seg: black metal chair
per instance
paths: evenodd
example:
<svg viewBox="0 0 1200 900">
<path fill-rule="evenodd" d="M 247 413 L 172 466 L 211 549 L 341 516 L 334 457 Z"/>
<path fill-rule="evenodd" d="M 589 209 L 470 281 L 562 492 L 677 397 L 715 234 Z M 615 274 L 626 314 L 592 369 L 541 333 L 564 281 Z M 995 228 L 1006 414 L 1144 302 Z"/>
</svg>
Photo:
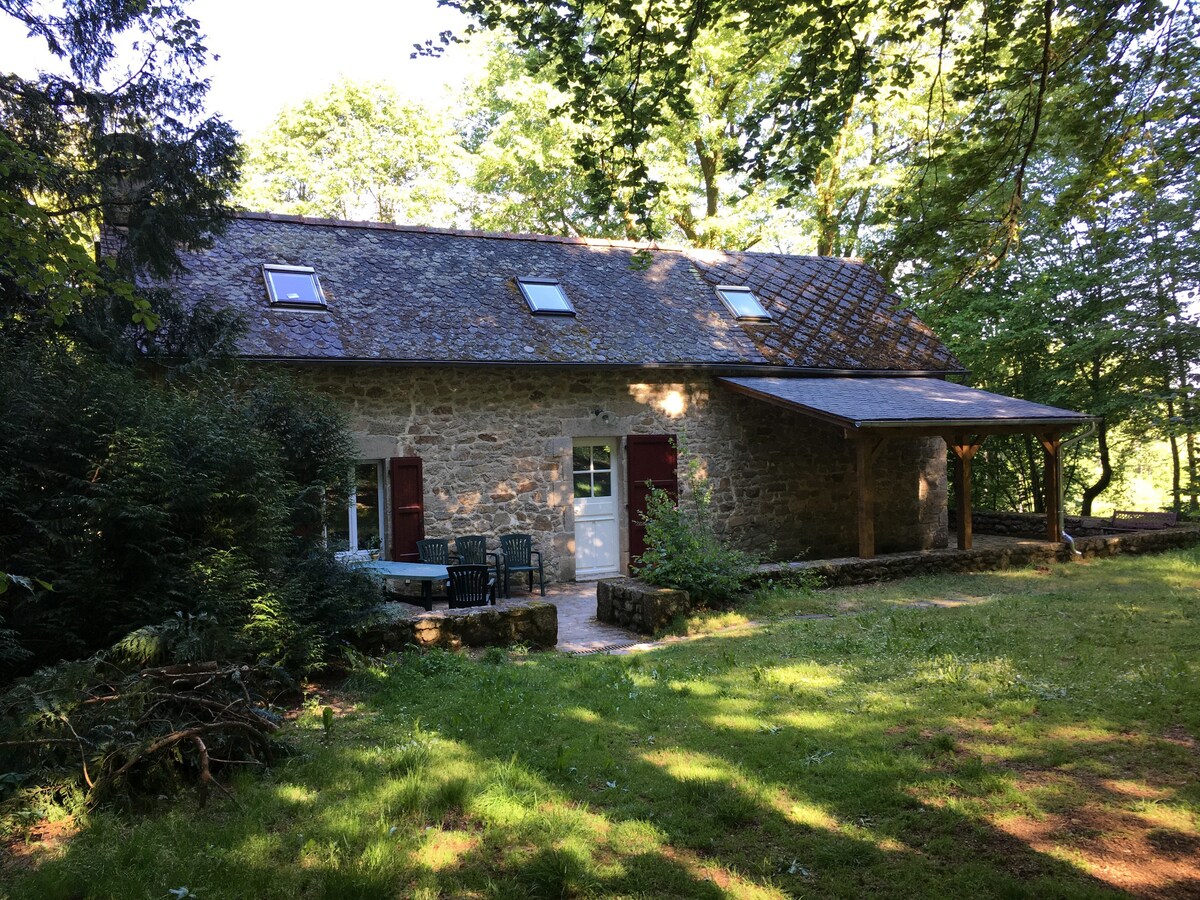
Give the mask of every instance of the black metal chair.
<svg viewBox="0 0 1200 900">
<path fill-rule="evenodd" d="M 528 572 L 530 593 L 532 594 L 534 572 L 537 571 L 541 595 L 545 597 L 544 571 L 541 552 L 532 548 L 532 537 L 528 534 L 501 535 L 500 540 L 504 563 L 504 571 L 503 588 L 505 597 L 510 596 L 510 578 L 513 573 Z M 537 556 L 536 565 L 531 559 Z"/>
<path fill-rule="evenodd" d="M 494 569 L 497 582 L 500 582 L 500 554 L 486 551 L 486 538 L 478 535 L 460 536 L 455 538 L 455 548 L 460 564 L 465 565 L 491 565 Z"/>
<path fill-rule="evenodd" d="M 496 584 L 488 565 L 455 565 L 448 568 L 450 583 L 449 596 L 449 609 L 455 609 L 496 604 Z"/>
</svg>

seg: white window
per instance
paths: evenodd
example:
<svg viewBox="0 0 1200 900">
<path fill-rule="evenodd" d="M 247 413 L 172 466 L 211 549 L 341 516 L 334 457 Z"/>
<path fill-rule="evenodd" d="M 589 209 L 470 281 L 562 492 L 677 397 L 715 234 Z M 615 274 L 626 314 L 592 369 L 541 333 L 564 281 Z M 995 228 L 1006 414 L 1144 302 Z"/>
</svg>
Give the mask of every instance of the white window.
<svg viewBox="0 0 1200 900">
<path fill-rule="evenodd" d="M 350 495 L 344 517 L 330 525 L 327 531 L 327 545 L 341 557 L 350 556 L 365 556 L 380 549 L 382 541 L 384 525 L 383 468 L 381 461 L 365 461 L 357 464 L 354 468 Z"/>
<path fill-rule="evenodd" d="M 559 282 L 551 279 L 517 278 L 517 284 L 532 313 L 550 315 L 575 315 L 575 311 Z"/>
<path fill-rule="evenodd" d="M 750 321 L 771 322 L 771 317 L 762 304 L 751 290 L 745 286 L 719 285 L 716 290 L 720 298 L 739 320 Z"/>
<path fill-rule="evenodd" d="M 270 300 L 273 305 L 304 307 L 324 307 L 326 302 L 319 280 L 313 268 L 309 267 L 274 265 L 263 265 L 263 274 Z"/>
<path fill-rule="evenodd" d="M 611 445 L 606 443 L 586 444 L 576 443 L 573 450 L 573 470 L 574 494 L 576 498 L 589 498 L 610 497 L 612 493 L 612 458 Z"/>
</svg>

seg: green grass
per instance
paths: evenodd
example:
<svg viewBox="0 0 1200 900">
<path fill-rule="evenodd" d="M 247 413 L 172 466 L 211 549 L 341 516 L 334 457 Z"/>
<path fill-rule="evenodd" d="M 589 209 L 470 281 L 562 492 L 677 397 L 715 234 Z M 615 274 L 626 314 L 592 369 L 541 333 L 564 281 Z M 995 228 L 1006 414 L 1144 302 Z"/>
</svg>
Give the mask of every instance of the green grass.
<svg viewBox="0 0 1200 900">
<path fill-rule="evenodd" d="M 760 595 L 742 613 L 764 626 L 725 628 L 736 616 L 697 617 L 687 626 L 702 637 L 636 656 L 567 658 L 551 654 L 482 662 L 448 654 L 408 655 L 354 677 L 356 710 L 337 716 L 327 738 L 315 704 L 288 733 L 296 753 L 265 776 L 247 774 L 235 782 L 236 804 L 221 798 L 200 812 L 189 802 L 163 802 L 161 811 L 132 819 L 109 812 L 92 813 L 72 842 L 5 876 L 10 897 L 164 898 L 182 886 L 201 898 L 548 897 L 1101 897 L 1125 887 L 1146 893 L 1197 890 L 1200 798 L 1200 553 L 1192 551 L 1027 571 L 927 579 L 806 596 Z M 858 613 L 819 620 L 797 619 L 796 610 Z M 956 608 L 925 608 L 932 599 L 959 602 Z"/>
</svg>

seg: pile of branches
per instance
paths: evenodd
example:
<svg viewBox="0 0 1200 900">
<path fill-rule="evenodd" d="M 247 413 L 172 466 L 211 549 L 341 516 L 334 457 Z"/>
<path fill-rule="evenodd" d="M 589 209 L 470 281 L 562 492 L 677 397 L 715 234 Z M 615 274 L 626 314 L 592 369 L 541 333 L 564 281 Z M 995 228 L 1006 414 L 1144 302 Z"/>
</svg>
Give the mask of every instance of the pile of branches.
<svg viewBox="0 0 1200 900">
<path fill-rule="evenodd" d="M 23 785 L 79 782 L 89 803 L 96 803 L 118 792 L 128 795 L 168 791 L 183 781 L 196 783 L 201 806 L 207 801 L 211 786 L 228 793 L 214 776 L 214 770 L 237 765 L 267 765 L 275 749 L 272 739 L 281 722 L 273 704 L 295 688 L 284 672 L 271 666 L 198 661 L 129 670 L 101 656 L 44 669 L 17 683 L 0 700 L 0 783 L 20 794 Z"/>
</svg>

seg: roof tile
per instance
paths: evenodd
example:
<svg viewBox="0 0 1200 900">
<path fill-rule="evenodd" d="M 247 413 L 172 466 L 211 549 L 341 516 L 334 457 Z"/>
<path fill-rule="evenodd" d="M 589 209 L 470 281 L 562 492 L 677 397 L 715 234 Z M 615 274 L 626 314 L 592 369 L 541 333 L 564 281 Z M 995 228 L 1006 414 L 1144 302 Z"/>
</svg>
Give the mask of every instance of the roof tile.
<svg viewBox="0 0 1200 900">
<path fill-rule="evenodd" d="M 187 271 L 173 282 L 183 299 L 206 299 L 242 312 L 248 327 L 240 351 L 251 357 L 302 360 L 582 363 L 622 365 L 712 365 L 959 372 L 961 365 L 922 322 L 899 306 L 879 275 L 859 261 L 777 254 L 688 250 L 627 242 L 528 235 L 506 235 L 244 213 L 208 249 L 181 254 Z M 326 310 L 270 307 L 262 280 L 261 264 L 312 265 L 317 271 L 329 302 Z M 576 307 L 576 316 L 532 316 L 514 282 L 518 276 L 557 278 Z M 714 292 L 720 283 L 749 285 L 775 319 L 771 324 L 737 322 Z"/>
</svg>

